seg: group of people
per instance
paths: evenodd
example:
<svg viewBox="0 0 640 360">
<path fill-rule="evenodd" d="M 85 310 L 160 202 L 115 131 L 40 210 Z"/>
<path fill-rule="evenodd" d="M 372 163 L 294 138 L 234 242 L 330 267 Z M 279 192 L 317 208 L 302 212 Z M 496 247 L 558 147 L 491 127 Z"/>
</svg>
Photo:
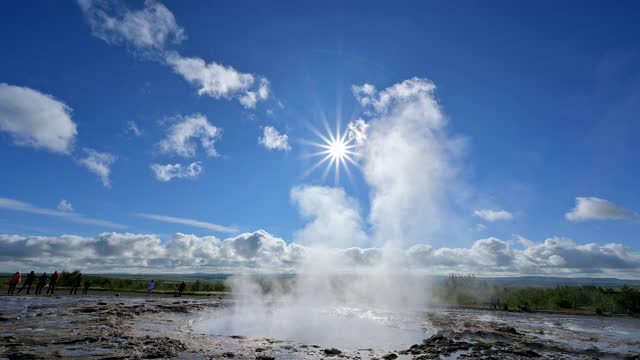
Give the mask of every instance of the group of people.
<svg viewBox="0 0 640 360">
<path fill-rule="evenodd" d="M 55 289 L 60 277 L 60 276 L 56 270 L 50 277 L 45 272 L 38 277 L 38 281 L 35 287 L 35 294 L 40 295 L 48 283 L 46 294 L 54 294 Z M 68 295 L 76 295 L 79 288 L 84 284 L 82 294 L 86 296 L 91 285 L 91 280 L 87 278 L 83 280 L 82 273 L 78 273 L 73 280 L 71 289 Z M 25 278 L 24 282 L 17 292 L 19 295 L 26 287 L 26 294 L 29 295 L 32 286 L 36 279 L 36 275 L 34 271 L 31 271 Z M 22 274 L 18 271 L 10 278 L 9 283 L 8 294 L 14 294 L 15 290 L 22 281 Z"/>
<path fill-rule="evenodd" d="M 21 282 L 22 286 L 17 290 L 17 294 L 19 294 L 26 288 L 26 294 L 29 295 L 32 286 L 36 278 L 35 272 L 31 271 L 26 277 L 23 284 L 21 273 L 18 271 L 10 278 L 8 292 L 9 295 L 14 294 L 15 290 Z M 40 295 L 46 286 L 48 280 L 48 286 L 46 294 L 54 294 L 55 289 L 60 277 L 57 271 L 56 271 L 49 277 L 45 271 L 38 279 L 35 289 L 35 294 Z M 84 282 L 82 273 L 78 272 L 76 276 L 72 279 L 69 295 L 77 295 L 78 290 L 82 285 L 83 287 L 82 295 L 87 295 L 88 291 L 91 286 L 91 280 L 88 278 L 84 278 Z M 156 286 L 156 282 L 152 280 L 148 283 L 147 290 L 147 297 L 151 296 Z M 186 287 L 186 283 L 183 281 L 178 287 L 178 293 L 174 296 L 181 297 Z"/>
</svg>

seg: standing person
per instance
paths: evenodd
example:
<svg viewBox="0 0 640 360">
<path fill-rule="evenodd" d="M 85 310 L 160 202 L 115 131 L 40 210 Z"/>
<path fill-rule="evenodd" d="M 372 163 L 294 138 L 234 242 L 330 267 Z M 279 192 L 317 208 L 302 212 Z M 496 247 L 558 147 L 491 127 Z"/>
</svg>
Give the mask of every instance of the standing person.
<svg viewBox="0 0 640 360">
<path fill-rule="evenodd" d="M 83 295 L 87 295 L 89 289 L 91 285 L 91 281 L 88 277 L 84 282 Z"/>
<path fill-rule="evenodd" d="M 13 294 L 14 291 L 16 287 L 21 281 L 21 273 L 18 271 L 12 276 L 9 282 L 9 285 L 8 294 Z"/>
<path fill-rule="evenodd" d="M 148 296 L 149 298 L 152 294 L 152 292 L 155 288 L 156 284 L 154 280 L 151 280 L 148 284 L 147 298 Z"/>
<path fill-rule="evenodd" d="M 79 272 L 74 281 L 71 289 L 69 295 L 77 295 L 77 291 L 78 289 L 82 284 L 82 273 Z"/>
<path fill-rule="evenodd" d="M 36 288 L 35 294 L 37 295 L 41 294 L 42 290 L 46 285 L 48 278 L 48 276 L 46 272 L 44 272 L 39 278 L 37 283 Z"/>
<path fill-rule="evenodd" d="M 35 272 L 33 271 L 31 271 L 27 276 L 25 280 L 25 282 L 22 286 L 18 291 L 18 294 L 20 294 L 22 290 L 26 287 L 27 287 L 27 295 L 29 295 L 31 287 L 36 277 Z"/>
<path fill-rule="evenodd" d="M 52 274 L 47 291 L 47 293 L 48 295 L 50 291 L 53 296 L 55 288 L 57 282 L 59 278 L 59 275 L 56 270 L 55 272 L 54 270 L 54 274 Z"/>
<path fill-rule="evenodd" d="M 185 289 L 186 285 L 186 284 L 183 280 L 182 283 L 179 285 L 178 290 L 178 297 L 182 297 L 184 289 Z"/>
</svg>

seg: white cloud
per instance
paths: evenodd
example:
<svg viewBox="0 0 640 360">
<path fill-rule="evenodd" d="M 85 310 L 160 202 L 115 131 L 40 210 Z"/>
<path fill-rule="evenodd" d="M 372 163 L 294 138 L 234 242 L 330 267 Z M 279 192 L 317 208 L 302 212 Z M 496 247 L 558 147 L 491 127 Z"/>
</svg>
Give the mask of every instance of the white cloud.
<svg viewBox="0 0 640 360">
<path fill-rule="evenodd" d="M 371 201 L 370 220 L 378 243 L 419 243 L 433 237 L 460 227 L 451 224 L 456 220 L 450 208 L 451 198 L 458 192 L 456 187 L 460 185 L 454 176 L 457 170 L 456 162 L 464 148 L 465 143 L 462 139 L 449 136 L 445 130 L 446 120 L 434 95 L 435 85 L 427 79 L 413 78 L 379 91 L 371 84 L 353 87 L 354 94 L 372 118 L 367 122 L 361 119 L 349 125 L 351 138 L 357 139 L 364 178 L 371 187 Z"/>
<path fill-rule="evenodd" d="M 163 165 L 159 164 L 152 164 L 151 168 L 153 171 L 157 179 L 161 181 L 166 182 L 170 181 L 175 178 L 196 178 L 202 173 L 203 169 L 200 162 L 194 162 L 186 166 L 178 163 L 176 164 L 167 164 Z"/>
<path fill-rule="evenodd" d="M 143 132 L 139 127 L 136 122 L 132 121 L 128 121 L 126 130 L 128 134 L 130 134 L 136 137 L 139 137 L 143 135 Z"/>
<path fill-rule="evenodd" d="M 160 62 L 171 67 L 175 73 L 179 74 L 188 82 L 197 86 L 199 95 L 206 95 L 216 99 L 237 99 L 244 108 L 253 109 L 259 101 L 265 101 L 269 96 L 269 82 L 266 78 L 248 73 L 242 73 L 231 67 L 214 62 L 206 63 L 201 57 L 186 57 L 171 49 L 169 45 L 182 42 L 186 37 L 184 29 L 178 25 L 172 12 L 165 6 L 155 1 L 146 0 L 142 9 L 130 9 L 123 5 L 101 0 L 78 0 L 79 4 L 95 36 L 110 44 L 125 45 L 130 49 L 143 54 L 149 59 Z"/>
<path fill-rule="evenodd" d="M 511 220 L 513 217 L 512 213 L 504 210 L 498 210 L 482 209 L 474 211 L 474 215 L 479 217 L 489 222 L 502 221 L 507 220 Z"/>
<path fill-rule="evenodd" d="M 92 149 L 85 148 L 86 157 L 79 159 L 79 163 L 86 167 L 90 171 L 94 173 L 99 176 L 102 182 L 105 187 L 110 187 L 111 185 L 109 175 L 110 177 L 110 166 L 118 159 L 115 155 L 108 153 L 104 153 L 98 152 Z"/>
<path fill-rule="evenodd" d="M 367 137 L 367 132 L 368 124 L 362 119 L 358 119 L 353 121 L 348 124 L 348 138 L 354 141 L 358 145 L 362 144 L 366 141 Z"/>
<path fill-rule="evenodd" d="M 265 126 L 263 129 L 263 136 L 258 138 L 258 143 L 263 145 L 266 149 L 273 150 L 281 150 L 288 151 L 292 149 L 288 142 L 288 135 L 279 133 L 274 127 L 270 126 Z"/>
<path fill-rule="evenodd" d="M 232 233 L 237 232 L 237 230 L 229 227 L 224 226 L 202 221 L 192 219 L 175 217 L 163 215 L 151 214 L 142 213 L 137 215 L 149 219 L 163 222 L 179 224 L 191 226 L 210 230 L 220 232 Z"/>
<path fill-rule="evenodd" d="M 419 117 L 424 124 L 430 128 L 440 128 L 445 124 L 445 120 L 437 103 L 433 95 L 436 88 L 435 84 L 427 79 L 414 77 L 392 86 L 382 91 L 378 91 L 373 85 L 367 84 L 352 87 L 353 93 L 362 106 L 366 108 L 371 108 L 374 110 L 373 114 L 378 114 L 391 112 L 395 112 L 397 116 Z"/>
<path fill-rule="evenodd" d="M 312 220 L 303 228 L 295 233 L 295 241 L 308 245 L 323 247 L 331 247 L 348 246 L 362 244 L 366 239 L 366 235 L 363 230 L 362 220 L 356 200 L 348 196 L 342 188 L 337 188 L 318 186 L 299 186 L 291 189 L 291 199 L 298 208 L 302 216 Z"/>
<path fill-rule="evenodd" d="M 74 211 L 72 204 L 68 201 L 62 198 L 58 204 L 57 209 L 61 211 L 71 212 Z"/>
<path fill-rule="evenodd" d="M 167 64 L 171 66 L 176 73 L 180 75 L 189 82 L 199 87 L 198 92 L 199 95 L 206 95 L 217 99 L 222 98 L 228 99 L 237 97 L 239 102 L 246 108 L 255 108 L 257 102 L 262 101 L 267 99 L 269 94 L 269 83 L 267 79 L 263 78 L 258 78 L 252 74 L 239 72 L 232 67 L 223 65 L 213 62 L 207 63 L 202 59 L 198 57 L 184 57 L 175 52 L 169 52 L 166 57 Z"/>
<path fill-rule="evenodd" d="M 98 0 L 79 0 L 78 2 L 95 36 L 110 44 L 124 45 L 137 50 L 163 50 L 168 42 L 179 43 L 186 38 L 183 28 L 178 25 L 172 12 L 162 4 L 152 0 L 145 0 L 143 9 L 132 10 L 114 2 Z"/>
<path fill-rule="evenodd" d="M 176 117 L 174 124 L 169 128 L 166 136 L 159 144 L 160 151 L 164 153 L 174 154 L 183 157 L 191 157 L 195 156 L 197 147 L 196 141 L 199 141 L 201 146 L 206 152 L 208 156 L 217 156 L 218 154 L 215 148 L 215 143 L 220 137 L 223 130 L 211 124 L 204 115 L 198 114 L 194 114 L 190 116 L 180 116 Z"/>
<path fill-rule="evenodd" d="M 75 138 L 77 134 L 76 124 L 71 118 L 71 108 L 51 96 L 26 87 L 13 86 L 0 82 L 0 132 L 9 133 L 15 144 L 19 146 L 27 146 L 39 149 L 41 148 L 55 153 L 68 154 L 72 151 Z"/>
<path fill-rule="evenodd" d="M 110 228 L 115 228 L 119 229 L 126 228 L 126 226 L 108 221 L 96 219 L 88 218 L 76 213 L 65 210 L 59 210 L 40 208 L 21 201 L 7 198 L 0 198 L 0 209 L 4 209 L 13 211 L 17 211 L 48 216 L 59 217 L 66 220 L 82 224 L 92 225 Z"/>
<path fill-rule="evenodd" d="M 250 272 L 258 270 L 283 271 L 295 271 L 315 257 L 331 258 L 336 272 L 374 267 L 382 261 L 385 253 L 391 251 L 399 270 L 423 271 L 432 274 L 448 274 L 452 272 L 474 273 L 480 276 L 539 275 L 637 278 L 640 272 L 640 254 L 620 244 L 591 244 L 579 245 L 569 239 L 553 237 L 541 243 L 529 242 L 523 250 L 513 249 L 509 243 L 492 237 L 476 241 L 468 248 L 437 248 L 427 245 L 416 245 L 406 249 L 362 248 L 358 247 L 317 249 L 293 243 L 289 243 L 262 230 L 222 240 L 212 236 L 200 237 L 177 232 L 170 240 L 163 242 L 154 234 L 103 233 L 93 237 L 66 235 L 58 237 L 0 235 L 0 271 L 9 271 L 17 266 L 38 269 L 53 267 L 69 269 L 77 268 L 93 272 L 193 272 L 197 271 L 218 272 Z"/>
<path fill-rule="evenodd" d="M 629 210 L 624 209 L 609 201 L 595 197 L 576 197 L 576 207 L 564 215 L 569 221 L 577 222 L 593 220 L 628 220 L 639 219 L 640 215 Z"/>
</svg>

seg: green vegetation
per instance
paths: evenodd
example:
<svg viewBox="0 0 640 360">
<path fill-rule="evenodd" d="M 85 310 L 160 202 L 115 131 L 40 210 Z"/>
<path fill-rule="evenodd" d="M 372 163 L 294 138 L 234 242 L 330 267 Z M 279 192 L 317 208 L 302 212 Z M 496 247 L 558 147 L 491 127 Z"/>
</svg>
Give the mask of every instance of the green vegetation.
<svg viewBox="0 0 640 360">
<path fill-rule="evenodd" d="M 433 303 L 443 305 L 477 307 L 492 307 L 513 310 L 550 311 L 564 311 L 592 313 L 640 315 L 640 290 L 626 285 L 615 287 L 585 285 L 577 286 L 559 285 L 555 286 L 501 285 L 488 279 L 478 278 L 472 275 L 460 275 L 454 274 L 441 281 L 434 281 L 431 293 Z M 179 285 L 183 280 L 187 284 L 184 294 L 203 295 L 232 291 L 224 282 L 227 276 L 217 275 L 137 275 L 115 274 L 87 275 L 82 276 L 91 280 L 91 290 L 99 290 L 119 292 L 145 292 L 149 281 L 153 278 L 156 282 L 156 293 L 175 294 Z M 294 291 L 297 278 L 291 275 L 254 276 L 254 281 L 258 284 L 264 293 L 274 292 L 283 293 Z M 62 271 L 58 285 L 61 289 L 71 287 L 78 270 L 72 272 Z M 350 276 L 333 279 L 337 289 L 349 284 Z M 5 287 L 12 274 L 0 274 L 0 284 Z"/>
<path fill-rule="evenodd" d="M 224 283 L 224 278 L 216 277 L 208 277 L 198 278 L 194 276 L 188 276 L 182 277 L 178 276 L 158 275 L 92 275 L 83 273 L 83 284 L 86 279 L 91 280 L 91 286 L 90 290 L 100 290 L 122 292 L 145 292 L 149 281 L 153 279 L 157 283 L 154 292 L 168 294 L 176 293 L 179 285 L 183 281 L 187 282 L 184 294 L 199 295 L 204 295 L 213 293 L 226 292 L 231 291 Z M 71 272 L 61 271 L 57 287 L 60 289 L 71 288 L 79 270 L 75 270 Z M 0 278 L 0 282 L 1 286 L 6 286 L 12 274 L 3 274 Z"/>
<path fill-rule="evenodd" d="M 501 308 L 514 309 L 527 308 L 531 310 L 551 310 L 595 312 L 599 310 L 604 313 L 619 314 L 640 315 L 640 290 L 626 286 L 618 288 L 608 288 L 597 286 L 566 286 L 544 287 L 515 286 L 505 287 L 491 284 L 487 281 L 471 275 L 461 275 L 453 274 L 440 284 L 434 285 L 433 292 L 434 300 L 442 304 L 462 306 L 488 306 L 495 305 Z"/>
</svg>

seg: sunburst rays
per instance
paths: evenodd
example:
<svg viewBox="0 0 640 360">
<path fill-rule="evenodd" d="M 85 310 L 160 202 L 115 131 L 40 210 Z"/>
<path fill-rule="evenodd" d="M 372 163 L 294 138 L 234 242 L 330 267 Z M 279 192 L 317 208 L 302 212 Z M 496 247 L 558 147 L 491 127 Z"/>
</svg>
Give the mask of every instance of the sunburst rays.
<svg viewBox="0 0 640 360">
<path fill-rule="evenodd" d="M 321 142 L 305 141 L 307 143 L 319 149 L 319 150 L 308 155 L 310 157 L 319 157 L 318 161 L 305 173 L 305 177 L 325 164 L 326 166 L 321 177 L 324 181 L 332 169 L 334 173 L 334 179 L 337 184 L 340 180 L 340 172 L 342 167 L 346 173 L 351 179 L 350 165 L 358 166 L 357 162 L 354 160 L 358 155 L 354 148 L 356 146 L 351 138 L 349 138 L 347 131 L 341 131 L 340 124 L 338 124 L 333 132 L 325 121 L 326 136 L 314 128 L 310 129 L 320 138 Z"/>
</svg>

